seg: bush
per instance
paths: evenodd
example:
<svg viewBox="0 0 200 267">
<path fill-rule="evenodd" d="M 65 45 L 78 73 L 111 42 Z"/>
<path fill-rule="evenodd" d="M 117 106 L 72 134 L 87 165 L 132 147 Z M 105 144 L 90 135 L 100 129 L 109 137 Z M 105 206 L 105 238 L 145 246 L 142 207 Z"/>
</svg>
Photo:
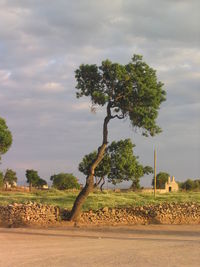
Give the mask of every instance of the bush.
<svg viewBox="0 0 200 267">
<path fill-rule="evenodd" d="M 186 181 L 179 184 L 180 188 L 187 191 L 200 190 L 200 181 L 198 178 L 197 180 L 187 179 Z"/>
<path fill-rule="evenodd" d="M 54 181 L 53 182 L 53 187 L 59 190 L 72 189 L 80 189 L 80 186 L 76 178 L 73 174 L 65 173 L 59 173 L 59 174 L 51 176 L 50 180 Z"/>
</svg>

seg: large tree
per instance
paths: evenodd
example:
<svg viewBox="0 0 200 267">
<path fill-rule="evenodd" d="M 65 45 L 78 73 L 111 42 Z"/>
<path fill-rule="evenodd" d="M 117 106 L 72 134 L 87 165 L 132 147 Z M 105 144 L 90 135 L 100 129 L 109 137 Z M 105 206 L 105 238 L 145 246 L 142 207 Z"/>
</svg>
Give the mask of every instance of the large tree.
<svg viewBox="0 0 200 267">
<path fill-rule="evenodd" d="M 125 65 L 114 63 L 108 60 L 102 62 L 101 66 L 84 64 L 76 70 L 77 90 L 77 97 L 88 96 L 90 99 L 93 105 L 106 106 L 106 114 L 103 125 L 103 138 L 101 146 L 99 146 L 97 155 L 90 167 L 90 171 L 86 179 L 86 184 L 77 197 L 71 212 L 70 220 L 77 220 L 80 214 L 82 205 L 87 197 L 94 187 L 94 173 L 96 168 L 103 158 L 108 142 L 108 125 L 111 119 L 124 119 L 129 118 L 132 125 L 135 129 L 139 128 L 143 135 L 147 136 L 151 135 L 152 136 L 161 132 L 161 129 L 157 126 L 156 121 L 160 105 L 165 99 L 166 92 L 163 89 L 163 84 L 157 80 L 156 71 L 148 66 L 145 62 L 142 61 L 142 56 L 134 55 L 131 61 Z"/>
<path fill-rule="evenodd" d="M 135 156 L 132 148 L 136 146 L 132 143 L 130 139 L 124 139 L 126 140 L 121 140 L 117 142 L 113 141 L 107 148 L 105 152 L 104 156 L 102 160 L 96 168 L 94 173 L 95 181 L 94 187 L 101 184 L 101 188 L 105 181 L 105 177 L 107 177 L 109 182 L 115 185 L 124 181 L 130 181 L 134 182 L 137 179 L 144 175 L 144 167 L 138 163 L 138 157 Z M 95 159 L 97 155 L 97 150 L 83 157 L 82 161 L 79 165 L 79 171 L 83 172 L 86 175 L 88 175 L 90 171 L 90 167 L 92 163 Z M 103 184 L 100 183 L 103 182 Z"/>
<path fill-rule="evenodd" d="M 1 155 L 7 152 L 10 147 L 12 143 L 12 135 L 6 124 L 6 121 L 2 118 L 0 116 L 0 161 L 1 159 Z"/>
</svg>

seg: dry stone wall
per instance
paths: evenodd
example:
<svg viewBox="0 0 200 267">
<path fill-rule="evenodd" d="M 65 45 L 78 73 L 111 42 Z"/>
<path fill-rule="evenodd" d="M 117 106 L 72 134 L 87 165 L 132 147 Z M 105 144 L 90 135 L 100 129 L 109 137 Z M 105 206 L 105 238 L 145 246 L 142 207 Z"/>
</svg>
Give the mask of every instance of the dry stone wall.
<svg viewBox="0 0 200 267">
<path fill-rule="evenodd" d="M 97 211 L 88 211 L 81 214 L 79 222 L 82 225 L 123 225 L 146 224 L 200 224 L 200 203 L 162 203 L 164 204 L 125 208 L 111 208 L 105 207 Z M 0 206 L 0 226 L 13 227 L 33 225 L 42 226 L 47 226 L 54 225 L 63 220 L 68 220 L 69 210 L 61 210 L 57 207 L 35 203 L 21 204 L 14 203 L 14 204 L 6 206 Z"/>
<path fill-rule="evenodd" d="M 174 203 L 162 203 L 164 204 L 126 208 L 119 208 L 117 209 L 105 207 L 102 209 L 95 212 L 91 210 L 87 212 L 82 213 L 80 219 L 80 223 L 90 225 L 120 225 L 143 224 L 200 224 L 200 204 L 196 203 L 182 203 L 178 204 Z M 67 210 L 65 214 L 64 212 L 64 217 L 67 217 Z"/>
<path fill-rule="evenodd" d="M 0 226 L 8 226 L 13 227 L 31 225 L 38 225 L 42 226 L 54 224 L 60 220 L 60 209 L 57 207 L 35 203 L 30 202 L 27 204 L 19 204 L 15 203 L 11 205 L 5 206 L 0 206 Z"/>
</svg>

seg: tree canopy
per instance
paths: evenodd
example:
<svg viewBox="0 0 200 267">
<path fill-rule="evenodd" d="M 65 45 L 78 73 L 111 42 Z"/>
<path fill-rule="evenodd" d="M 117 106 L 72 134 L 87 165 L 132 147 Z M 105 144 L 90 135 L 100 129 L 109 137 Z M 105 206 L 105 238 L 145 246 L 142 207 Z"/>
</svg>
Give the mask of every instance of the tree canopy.
<svg viewBox="0 0 200 267">
<path fill-rule="evenodd" d="M 154 135 L 160 132 L 162 130 L 156 124 L 156 120 L 161 103 L 166 99 L 165 97 L 166 93 L 163 89 L 163 83 L 157 81 L 156 71 L 150 67 L 144 62 L 142 60 L 142 56 L 138 55 L 134 55 L 131 62 L 125 65 L 114 63 L 108 60 L 103 61 L 100 66 L 94 65 L 83 64 L 76 70 L 77 88 L 78 90 L 77 97 L 88 96 L 94 105 L 104 106 L 105 104 L 109 105 L 111 112 L 111 119 L 116 118 L 123 119 L 128 116 L 134 128 L 141 128 L 143 136 Z"/>
<path fill-rule="evenodd" d="M 86 176 L 89 175 L 90 171 L 90 168 L 91 164 L 95 159 L 97 155 L 97 151 L 94 151 L 84 156 L 82 160 L 79 164 L 79 171 L 86 175 Z M 106 153 L 103 158 L 102 160 L 97 167 L 96 167 L 94 176 L 100 178 L 106 176 L 110 171 L 110 158 L 108 154 Z"/>
<path fill-rule="evenodd" d="M 36 181 L 35 186 L 40 189 L 44 187 L 42 186 L 46 186 L 47 184 L 47 183 L 44 179 L 40 178 Z"/>
<path fill-rule="evenodd" d="M 11 185 L 12 187 L 17 181 L 17 179 L 16 172 L 11 169 L 7 169 L 4 176 L 4 183 L 7 183 Z"/>
<path fill-rule="evenodd" d="M 58 174 L 52 175 L 50 178 L 51 181 L 53 181 L 53 187 L 60 190 L 71 189 L 80 189 L 80 186 L 76 178 L 73 174 L 69 173 L 60 173 Z"/>
<path fill-rule="evenodd" d="M 40 178 L 37 171 L 32 169 L 28 169 L 30 170 L 26 170 L 26 173 L 27 183 L 29 183 L 29 186 L 31 192 L 32 186 L 37 186 L 37 183 Z"/>
<path fill-rule="evenodd" d="M 132 181 L 133 185 L 132 188 L 137 189 L 139 188 L 139 180 L 144 174 L 148 174 L 153 171 L 151 167 L 147 166 L 145 167 L 138 163 L 138 158 L 133 154 L 133 149 L 135 146 L 130 139 L 124 139 L 126 140 L 121 140 L 117 142 L 113 141 L 107 148 L 103 158 L 95 170 L 94 174 L 95 178 L 100 178 L 94 185 L 99 185 L 104 178 L 107 177 L 109 182 L 115 185 L 124 181 Z M 79 170 L 86 175 L 88 175 L 90 170 L 91 163 L 96 158 L 97 150 L 83 157 L 82 161 L 79 165 Z"/>
<path fill-rule="evenodd" d="M 32 186 L 34 187 L 41 188 L 45 185 L 47 185 L 47 182 L 39 176 L 37 171 L 32 169 L 28 169 L 30 170 L 26 170 L 26 173 L 27 183 L 29 183 L 29 187 L 31 192 Z"/>
<path fill-rule="evenodd" d="M 12 135 L 6 124 L 6 121 L 2 118 L 0 116 L 0 161 L 1 159 L 1 155 L 7 152 L 10 147 L 12 143 Z"/>
<path fill-rule="evenodd" d="M 152 173 L 153 173 L 153 168 L 150 166 L 144 166 L 140 164 L 137 163 L 136 166 L 136 170 L 134 175 L 134 179 L 132 179 L 132 184 L 130 188 L 133 190 L 137 190 L 140 189 L 140 178 L 144 176 L 144 175 L 148 175 Z"/>
<path fill-rule="evenodd" d="M 108 180 L 114 184 L 120 183 L 123 181 L 128 181 L 133 179 L 136 168 L 137 162 L 136 158 L 133 153 L 133 147 L 136 145 L 132 144 L 132 143 L 130 139 L 124 139 L 126 140 L 121 140 L 117 142 L 116 141 L 112 142 L 110 146 L 108 148 L 108 152 L 110 159 L 111 165 L 111 169 L 109 174 L 108 175 Z"/>
<path fill-rule="evenodd" d="M 156 176 L 156 188 L 159 189 L 163 189 L 165 188 L 165 184 L 168 180 L 168 178 L 170 175 L 168 173 L 164 172 L 159 172 Z M 152 186 L 154 186 L 154 177 L 152 180 Z"/>
</svg>

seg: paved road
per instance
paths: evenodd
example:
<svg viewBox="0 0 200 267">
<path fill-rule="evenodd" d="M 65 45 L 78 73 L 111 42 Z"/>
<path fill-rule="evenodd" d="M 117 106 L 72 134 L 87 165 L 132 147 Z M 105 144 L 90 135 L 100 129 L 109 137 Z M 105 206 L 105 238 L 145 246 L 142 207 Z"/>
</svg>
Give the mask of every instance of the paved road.
<svg viewBox="0 0 200 267">
<path fill-rule="evenodd" d="M 199 266 L 200 260 L 200 225 L 196 226 L 174 226 L 153 225 L 149 226 L 137 226 L 118 228 L 90 228 L 86 229 L 69 227 L 52 229 L 32 229 L 26 228 L 10 229 L 0 228 L 0 267 L 52 267 L 56 266 L 61 267 L 65 266 L 74 267 L 120 267 L 125 267 L 129 266 L 140 267 L 172 266 L 181 267 L 188 266 L 192 267 Z"/>
</svg>

